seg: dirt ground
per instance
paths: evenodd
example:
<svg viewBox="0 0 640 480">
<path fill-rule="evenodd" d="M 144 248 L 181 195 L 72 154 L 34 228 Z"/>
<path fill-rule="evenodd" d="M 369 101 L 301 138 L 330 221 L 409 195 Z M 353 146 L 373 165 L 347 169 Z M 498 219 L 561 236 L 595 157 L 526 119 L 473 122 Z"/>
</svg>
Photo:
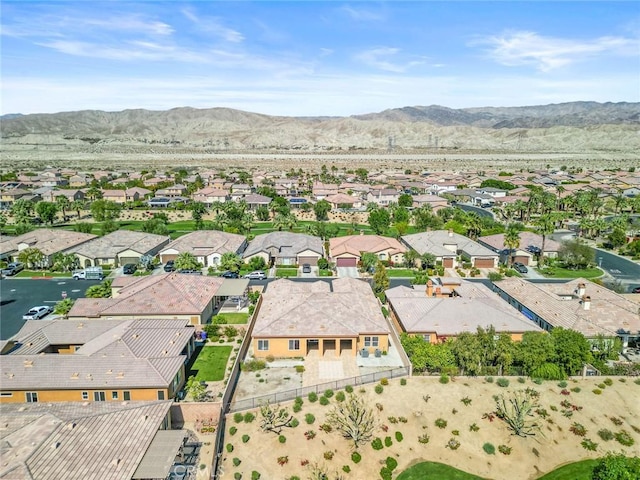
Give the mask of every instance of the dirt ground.
<svg viewBox="0 0 640 480">
<path fill-rule="evenodd" d="M 378 478 L 382 463 L 389 455 L 399 462 L 394 477 L 410 466 L 426 460 L 441 462 L 480 476 L 496 480 L 533 479 L 566 463 L 602 456 L 608 451 L 622 451 L 630 455 L 640 455 L 640 386 L 627 377 L 624 383 L 616 379 L 598 395 L 592 392 L 604 378 L 569 381 L 568 389 L 580 387 L 581 391 L 563 395 L 556 382 L 545 382 L 538 386 L 528 379 L 522 384 L 512 377 L 508 388 L 502 388 L 483 379 L 459 377 L 447 384 L 441 384 L 438 377 L 411 377 L 403 387 L 398 379 L 391 380 L 380 395 L 374 392 L 374 385 L 355 388 L 354 394 L 363 395 L 378 419 L 378 426 L 374 435 L 381 438 L 391 437 L 393 444 L 377 451 L 368 443 L 359 448 L 363 460 L 357 466 L 351 459 L 352 447 L 337 432 L 325 433 L 319 429 L 336 400 L 332 397 L 328 406 L 310 403 L 306 397 L 301 412 L 293 415 L 301 423 L 295 428 L 285 428 L 282 433 L 286 438 L 286 443 L 280 443 L 277 435 L 260 431 L 260 412 L 254 411 L 257 418 L 250 424 L 234 422 L 232 414 L 228 420 L 225 444 L 234 446 L 231 453 L 225 447 L 223 470 L 230 479 L 235 472 L 242 472 L 242 478 L 251 478 L 251 471 L 259 471 L 264 479 L 285 479 L 295 475 L 307 479 L 313 464 L 324 466 L 332 478 L 371 479 Z M 494 395 L 505 394 L 530 387 L 540 392 L 539 405 L 550 414 L 546 420 L 536 417 L 542 424 L 541 432 L 534 437 L 523 438 L 511 435 L 503 421 L 483 419 L 483 414 L 495 411 Z M 624 429 L 635 439 L 635 445 L 625 448 L 615 440 L 604 442 L 596 432 L 605 428 L 617 433 Z M 583 408 L 573 412 L 571 418 L 563 416 L 562 400 Z M 582 424 L 588 430 L 584 437 L 577 436 L 569 430 L 574 422 Z M 595 452 L 588 451 L 580 445 L 585 438 L 599 444 Z M 460 449 L 452 450 L 445 446 L 452 437 L 460 442 Z M 492 456 L 484 452 L 483 446 L 488 441 L 497 449 Z M 498 452 L 498 445 L 511 446 L 512 452 L 508 456 Z M 449 423 L 442 429 L 436 427 L 433 422 L 440 417 Z M 304 423 L 307 412 L 316 416 L 312 426 Z M 430 437 L 428 444 L 418 443 L 418 437 L 426 433 Z M 306 441 L 304 433 L 314 429 L 317 437 Z M 394 423 L 388 417 L 405 417 L 407 421 Z M 278 463 L 278 457 L 287 457 L 288 462 L 281 467 Z M 227 432 L 233 425 L 238 429 L 234 436 Z M 472 400 L 468 407 L 460 400 L 466 397 Z M 618 426 L 609 418 L 614 416 L 623 423 Z M 347 464 L 352 472 L 345 475 L 342 468 Z M 476 433 L 469 429 L 474 423 L 480 428 Z M 396 432 L 401 432 L 403 441 L 396 441 Z M 250 438 L 245 444 L 241 439 L 246 433 Z M 237 466 L 233 464 L 234 456 L 242 462 Z M 292 401 L 282 405 L 292 408 Z"/>
</svg>

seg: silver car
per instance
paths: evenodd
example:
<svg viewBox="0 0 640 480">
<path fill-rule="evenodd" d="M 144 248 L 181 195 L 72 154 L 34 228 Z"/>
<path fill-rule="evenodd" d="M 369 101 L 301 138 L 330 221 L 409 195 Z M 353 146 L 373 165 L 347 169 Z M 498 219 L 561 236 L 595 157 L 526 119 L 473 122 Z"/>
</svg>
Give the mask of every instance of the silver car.
<svg viewBox="0 0 640 480">
<path fill-rule="evenodd" d="M 35 320 L 40 319 L 46 316 L 50 313 L 53 312 L 53 308 L 49 306 L 37 306 L 31 308 L 27 313 L 22 316 L 23 320 Z"/>
</svg>

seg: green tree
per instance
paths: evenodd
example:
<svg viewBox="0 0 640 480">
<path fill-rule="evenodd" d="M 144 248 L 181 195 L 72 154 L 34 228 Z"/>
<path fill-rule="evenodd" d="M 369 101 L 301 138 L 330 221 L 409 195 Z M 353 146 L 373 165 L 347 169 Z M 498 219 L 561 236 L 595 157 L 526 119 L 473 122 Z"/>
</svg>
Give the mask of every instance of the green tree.
<svg viewBox="0 0 640 480">
<path fill-rule="evenodd" d="M 32 201 L 20 198 L 13 203 L 11 207 L 11 213 L 14 218 L 16 223 L 27 223 L 30 221 L 32 214 L 34 210 L 34 205 Z"/>
<path fill-rule="evenodd" d="M 551 335 L 554 341 L 555 351 L 555 363 L 564 371 L 566 375 L 575 375 L 581 370 L 584 364 L 592 362 L 591 347 L 589 342 L 582 333 L 569 329 L 564 329 L 560 327 L 556 327 L 551 331 Z"/>
<path fill-rule="evenodd" d="M 101 235 L 104 235 L 103 236 L 116 231 L 119 229 L 119 224 L 116 222 L 112 220 L 107 220 L 102 223 L 102 224 L 100 228 Z"/>
<path fill-rule="evenodd" d="M 444 209 L 439 210 L 438 216 L 434 214 L 430 205 L 424 205 L 418 208 L 417 208 L 412 211 L 413 221 L 417 229 L 421 231 L 434 230 L 442 228 L 444 222 L 443 217 L 439 215 Z"/>
<path fill-rule="evenodd" d="M 234 272 L 238 272 L 242 264 L 242 260 L 239 255 L 233 252 L 226 252 L 221 256 L 220 263 L 221 268 L 227 270 Z"/>
<path fill-rule="evenodd" d="M 199 270 L 202 266 L 194 255 L 189 252 L 182 252 L 175 258 L 174 265 L 177 270 Z"/>
<path fill-rule="evenodd" d="M 457 364 L 461 370 L 462 375 L 476 375 L 481 372 L 482 362 L 482 356 L 481 345 L 478 336 L 470 332 L 464 332 L 458 335 L 452 346 L 452 351 L 456 359 Z"/>
<path fill-rule="evenodd" d="M 636 480 L 640 478 L 640 457 L 636 456 L 631 457 L 627 456 L 623 453 L 614 453 L 610 452 L 603 458 L 601 458 L 593 469 L 591 479 L 594 480 Z"/>
<path fill-rule="evenodd" d="M 374 267 L 378 262 L 378 258 L 375 253 L 367 252 L 361 252 L 360 261 L 363 271 L 368 272 L 372 271 Z"/>
<path fill-rule="evenodd" d="M 574 269 L 584 269 L 595 263 L 595 250 L 579 239 L 576 239 L 563 242 L 560 249 L 559 256 L 567 268 Z"/>
<path fill-rule="evenodd" d="M 328 221 L 328 214 L 331 210 L 331 204 L 327 201 L 323 199 L 316 203 L 313 207 L 314 212 L 317 221 Z"/>
<path fill-rule="evenodd" d="M 614 248 L 620 247 L 626 244 L 627 239 L 626 238 L 626 234 L 624 230 L 620 228 L 615 228 L 608 237 L 609 241 Z"/>
<path fill-rule="evenodd" d="M 41 201 L 37 203 L 35 208 L 36 212 L 43 222 L 48 223 L 51 225 L 53 224 L 56 218 L 58 211 L 58 204 L 52 202 Z"/>
<path fill-rule="evenodd" d="M 46 257 L 42 251 L 37 248 L 29 247 L 20 251 L 17 257 L 19 261 L 23 263 L 29 268 L 43 268 Z"/>
<path fill-rule="evenodd" d="M 62 212 L 63 218 L 64 220 L 66 217 L 66 211 L 71 205 L 71 203 L 67 197 L 63 195 L 58 195 L 55 200 L 59 210 Z"/>
<path fill-rule="evenodd" d="M 452 350 L 452 346 L 453 342 L 435 343 L 431 343 L 425 340 L 423 336 L 403 334 L 402 332 L 400 340 L 402 345 L 410 359 L 414 371 L 418 373 L 425 372 L 437 372 L 448 371 L 456 367 L 456 360 Z"/>
<path fill-rule="evenodd" d="M 77 218 L 80 219 L 81 215 L 80 211 L 86 208 L 86 202 L 83 200 L 75 200 L 70 204 L 69 208 L 76 211 L 77 215 Z"/>
<path fill-rule="evenodd" d="M 388 275 L 385 267 L 382 262 L 378 261 L 373 277 L 373 290 L 376 295 L 379 295 L 383 293 L 388 289 L 390 284 Z"/>
<path fill-rule="evenodd" d="M 99 222 L 109 221 L 109 220 L 113 221 L 120 217 L 121 210 L 122 206 L 115 202 L 107 200 L 100 199 L 92 202 L 90 207 L 91 213 L 94 219 Z"/>
<path fill-rule="evenodd" d="M 186 389 L 187 393 L 191 396 L 194 401 L 199 402 L 205 399 L 207 394 L 207 391 L 205 386 L 201 384 L 194 374 L 193 376 L 189 377 L 186 384 Z"/>
<path fill-rule="evenodd" d="M 4 229 L 7 223 L 7 218 L 4 213 L 0 214 L 0 231 Z"/>
<path fill-rule="evenodd" d="M 79 267 L 79 261 L 77 257 L 73 254 L 65 254 L 60 252 L 56 252 L 52 257 L 52 265 L 51 269 L 55 271 L 66 272 L 70 272 Z"/>
<path fill-rule="evenodd" d="M 359 168 L 355 170 L 355 175 L 357 176 L 358 180 L 362 182 L 366 182 L 368 179 L 368 175 L 369 171 L 364 168 Z"/>
<path fill-rule="evenodd" d="M 398 199 L 398 204 L 401 208 L 402 207 L 408 208 L 413 206 L 413 197 L 409 194 L 404 193 L 406 194 L 401 194 Z"/>
<path fill-rule="evenodd" d="M 90 286 L 85 293 L 85 297 L 90 298 L 109 298 L 112 296 L 112 292 L 111 288 L 112 280 L 104 280 L 104 281 L 97 285 Z"/>
<path fill-rule="evenodd" d="M 165 221 L 160 218 L 155 217 L 150 219 L 143 223 L 142 228 L 141 228 L 143 232 L 156 234 L 159 235 L 168 235 L 169 231 L 168 227 Z"/>
<path fill-rule="evenodd" d="M 203 202 L 194 202 L 190 204 L 190 208 L 193 220 L 195 221 L 195 228 L 200 231 L 203 227 L 203 215 L 207 213 L 207 209 Z"/>
<path fill-rule="evenodd" d="M 54 313 L 62 316 L 66 318 L 74 303 L 74 300 L 70 298 L 66 298 L 58 302 L 57 302 L 54 308 Z"/>
<path fill-rule="evenodd" d="M 278 229 L 278 231 L 282 231 L 284 229 L 291 231 L 297 224 L 297 218 L 293 214 L 289 213 L 285 214 L 279 212 L 275 217 L 273 221 L 273 227 Z"/>
<path fill-rule="evenodd" d="M 544 332 L 525 332 L 520 343 L 516 344 L 515 355 L 515 362 L 523 366 L 524 372 L 528 375 L 545 363 L 552 363 L 555 359 L 555 348 L 554 337 Z"/>
<path fill-rule="evenodd" d="M 506 231 L 504 235 L 504 244 L 509 250 L 509 265 L 512 265 L 513 262 L 514 252 L 520 245 L 520 232 L 514 223 L 508 225 Z"/>
<path fill-rule="evenodd" d="M 264 258 L 260 256 L 254 256 L 249 260 L 248 264 L 250 269 L 255 271 L 256 270 L 262 270 L 266 268 L 266 262 Z"/>
<path fill-rule="evenodd" d="M 368 220 L 369 224 L 376 234 L 383 235 L 388 229 L 390 225 L 390 215 L 387 209 L 377 208 L 369 213 Z"/>
<path fill-rule="evenodd" d="M 86 233 L 90 234 L 93 230 L 94 224 L 86 222 L 82 222 L 74 224 L 74 231 L 82 233 Z"/>
<path fill-rule="evenodd" d="M 482 188 L 488 187 L 500 189 L 509 191 L 515 189 L 516 185 L 512 184 L 512 183 L 500 180 L 492 179 L 487 179 L 482 182 L 480 186 Z"/>
<path fill-rule="evenodd" d="M 546 246 L 546 242 L 547 236 L 553 233 L 555 229 L 555 215 L 548 213 L 546 213 L 539 216 L 534 222 L 536 229 L 537 233 L 541 235 L 542 239 L 541 252 L 538 257 L 538 261 L 540 265 L 542 265 Z"/>
<path fill-rule="evenodd" d="M 419 258 L 419 254 L 414 250 L 413 249 L 409 249 L 405 253 L 403 257 L 404 259 L 404 263 L 405 267 L 410 268 L 415 268 L 416 266 L 416 262 Z"/>
<path fill-rule="evenodd" d="M 270 213 L 268 208 L 266 206 L 262 205 L 255 210 L 255 213 L 257 220 L 262 221 L 268 221 L 270 217 Z"/>
</svg>

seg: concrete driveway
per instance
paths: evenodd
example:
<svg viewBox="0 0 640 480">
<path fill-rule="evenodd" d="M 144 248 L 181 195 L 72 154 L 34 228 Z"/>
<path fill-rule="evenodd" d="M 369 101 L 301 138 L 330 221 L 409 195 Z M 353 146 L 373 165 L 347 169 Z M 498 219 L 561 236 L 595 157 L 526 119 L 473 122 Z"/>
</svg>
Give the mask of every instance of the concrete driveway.
<svg viewBox="0 0 640 480">
<path fill-rule="evenodd" d="M 337 273 L 337 277 L 342 278 L 340 277 L 344 277 L 359 278 L 360 276 L 357 267 L 336 267 Z"/>
<path fill-rule="evenodd" d="M 303 273 L 303 268 L 301 267 L 298 268 L 298 276 L 301 278 L 314 278 L 318 277 L 319 269 L 317 266 L 311 266 L 311 272 L 309 273 Z"/>
</svg>

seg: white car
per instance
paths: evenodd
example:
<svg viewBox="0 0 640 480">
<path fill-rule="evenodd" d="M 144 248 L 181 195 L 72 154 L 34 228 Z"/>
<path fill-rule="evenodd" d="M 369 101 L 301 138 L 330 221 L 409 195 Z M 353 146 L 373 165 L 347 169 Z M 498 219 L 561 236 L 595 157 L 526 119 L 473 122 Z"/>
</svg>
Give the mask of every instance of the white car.
<svg viewBox="0 0 640 480">
<path fill-rule="evenodd" d="M 254 271 L 245 275 L 244 276 L 245 279 L 253 279 L 262 280 L 266 278 L 266 274 L 262 271 Z"/>
<path fill-rule="evenodd" d="M 49 306 L 37 306 L 32 308 L 23 316 L 23 320 L 35 320 L 40 319 L 46 316 L 50 313 L 53 312 L 53 308 Z"/>
</svg>

